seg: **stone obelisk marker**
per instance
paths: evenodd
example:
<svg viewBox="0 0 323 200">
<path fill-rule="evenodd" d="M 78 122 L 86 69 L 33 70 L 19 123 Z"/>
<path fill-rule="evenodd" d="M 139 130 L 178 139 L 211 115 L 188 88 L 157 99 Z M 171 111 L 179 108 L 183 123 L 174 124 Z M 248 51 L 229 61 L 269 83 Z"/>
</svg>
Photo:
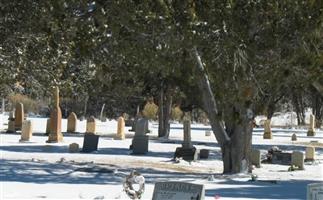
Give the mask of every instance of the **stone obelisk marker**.
<svg viewBox="0 0 323 200">
<path fill-rule="evenodd" d="M 63 140 L 63 136 L 61 132 L 61 128 L 62 116 L 61 110 L 59 106 L 59 88 L 55 86 L 53 94 L 54 100 L 54 104 L 53 108 L 51 112 L 50 119 L 50 131 L 48 140 L 45 142 L 49 143 L 53 143 L 60 142 Z"/>
</svg>

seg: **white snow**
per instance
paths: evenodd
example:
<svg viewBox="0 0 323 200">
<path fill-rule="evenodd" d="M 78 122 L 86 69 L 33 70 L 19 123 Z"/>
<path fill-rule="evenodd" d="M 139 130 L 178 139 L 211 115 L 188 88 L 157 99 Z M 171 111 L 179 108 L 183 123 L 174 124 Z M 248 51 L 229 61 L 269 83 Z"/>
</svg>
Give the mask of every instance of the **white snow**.
<svg viewBox="0 0 323 200">
<path fill-rule="evenodd" d="M 101 135 L 97 152 L 89 153 L 68 153 L 68 145 L 76 141 L 82 148 L 86 121 L 78 122 L 77 130 L 79 134 L 64 134 L 64 142 L 53 144 L 45 143 L 48 137 L 44 135 L 47 118 L 29 118 L 33 123 L 34 134 L 30 142 L 19 144 L 20 134 L 7 134 L 3 131 L 8 125 L 4 125 L 0 136 L 1 176 L 0 199 L 30 199 L 44 198 L 67 199 L 92 199 L 96 198 L 113 199 L 129 199 L 123 191 L 122 183 L 125 175 L 129 174 L 134 169 L 142 173 L 146 180 L 145 191 L 142 199 L 151 199 L 155 181 L 180 181 L 204 184 L 206 192 L 206 199 L 306 199 L 306 185 L 313 182 L 323 181 L 322 171 L 323 147 L 316 148 L 316 163 L 305 165 L 305 170 L 288 172 L 289 165 L 262 164 L 262 168 L 255 168 L 252 173 L 257 175 L 259 181 L 250 182 L 250 175 L 241 174 L 237 175 L 222 175 L 222 165 L 220 149 L 213 135 L 209 137 L 205 136 L 205 131 L 211 128 L 202 124 L 192 124 L 192 139 L 194 146 L 200 149 L 210 149 L 210 159 L 193 162 L 188 162 L 181 160 L 178 164 L 171 160 L 177 147 L 181 146 L 183 135 L 182 124 L 171 124 L 170 140 L 157 139 L 158 124 L 150 123 L 150 131 L 149 152 L 145 155 L 131 155 L 129 148 L 134 132 L 126 132 L 126 140 L 114 140 L 113 137 L 116 132 L 117 124 L 115 120 L 104 122 L 97 121 L 97 132 Z M 315 137 L 307 137 L 305 129 L 273 129 L 273 140 L 262 140 L 263 129 L 255 128 L 253 135 L 253 147 L 261 150 L 263 155 L 271 146 L 279 146 L 282 150 L 289 151 L 297 150 L 305 152 L 305 142 L 315 141 L 323 143 L 323 131 L 318 129 Z M 291 142 L 291 136 L 295 132 L 298 137 L 298 142 Z M 0 116 L 1 124 L 7 122 L 7 117 Z M 62 131 L 66 131 L 66 122 L 65 118 L 62 123 Z M 276 179 L 277 183 L 269 182 Z M 127 131 L 132 127 L 126 127 Z M 210 178 L 213 174 L 214 179 Z"/>
</svg>

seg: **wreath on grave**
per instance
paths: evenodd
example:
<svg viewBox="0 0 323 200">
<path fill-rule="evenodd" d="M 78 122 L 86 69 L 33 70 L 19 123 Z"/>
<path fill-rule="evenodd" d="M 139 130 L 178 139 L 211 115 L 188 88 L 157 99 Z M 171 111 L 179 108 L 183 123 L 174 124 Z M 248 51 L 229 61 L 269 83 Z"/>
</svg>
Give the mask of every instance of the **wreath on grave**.
<svg viewBox="0 0 323 200">
<path fill-rule="evenodd" d="M 140 199 L 142 194 L 144 193 L 145 187 L 145 179 L 141 174 L 134 170 L 135 171 L 132 171 L 128 177 L 127 175 L 123 184 L 124 190 L 128 196 L 132 199 Z M 137 190 L 135 190 L 134 186 L 133 188 L 133 184 L 137 184 L 139 185 L 139 189 Z"/>
</svg>

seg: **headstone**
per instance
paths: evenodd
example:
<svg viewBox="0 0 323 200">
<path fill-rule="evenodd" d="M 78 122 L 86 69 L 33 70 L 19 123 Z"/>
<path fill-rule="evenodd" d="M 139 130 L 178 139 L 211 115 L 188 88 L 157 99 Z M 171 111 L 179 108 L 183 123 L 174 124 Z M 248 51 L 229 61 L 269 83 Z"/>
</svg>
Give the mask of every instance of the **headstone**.
<svg viewBox="0 0 323 200">
<path fill-rule="evenodd" d="M 271 162 L 273 164 L 290 165 L 291 165 L 292 155 L 292 153 L 286 152 L 273 152 Z"/>
<path fill-rule="evenodd" d="M 46 135 L 49 135 L 50 131 L 50 119 L 51 118 L 47 119 L 46 123 L 47 121 L 46 128 Z"/>
<path fill-rule="evenodd" d="M 53 109 L 50 116 L 50 131 L 48 139 L 46 142 L 49 143 L 63 142 L 63 136 L 61 132 L 62 115 L 61 110 L 59 106 L 59 88 L 57 87 L 55 87 L 53 93 L 54 102 Z"/>
<path fill-rule="evenodd" d="M 20 142 L 29 141 L 32 136 L 32 124 L 30 120 L 25 120 L 22 124 L 21 137 Z"/>
<path fill-rule="evenodd" d="M 266 121 L 265 119 L 264 128 L 264 132 L 263 139 L 272 139 L 271 123 L 271 120 L 267 119 Z"/>
<path fill-rule="evenodd" d="M 204 185 L 190 183 L 180 182 L 156 182 L 155 185 L 152 199 L 155 200 L 166 200 L 164 199 L 171 200 L 204 200 L 205 196 L 205 192 Z"/>
<path fill-rule="evenodd" d="M 211 131 L 210 130 L 206 130 L 205 132 L 205 136 L 211 136 Z"/>
<path fill-rule="evenodd" d="M 303 168 L 304 170 L 304 156 L 303 152 L 295 151 L 293 151 L 291 159 L 291 165 L 294 166 L 295 166 L 302 170 Z"/>
<path fill-rule="evenodd" d="M 13 112 L 10 112 L 9 115 L 8 122 L 8 126 L 7 133 L 14 133 L 16 132 L 15 125 L 15 121 Z"/>
<path fill-rule="evenodd" d="M 305 157 L 305 161 L 314 161 L 315 159 L 315 147 L 311 146 L 307 146 L 309 147 L 306 147 Z"/>
<path fill-rule="evenodd" d="M 181 147 L 176 148 L 175 155 L 174 153 L 174 158 L 178 158 L 182 157 L 183 159 L 188 161 L 197 160 L 198 156 L 198 152 L 191 142 L 191 124 L 190 120 L 186 120 L 183 122 L 184 136 L 184 140 Z"/>
<path fill-rule="evenodd" d="M 79 151 L 79 145 L 76 143 L 71 143 L 69 146 L 69 152 L 72 153 L 78 153 Z"/>
<path fill-rule="evenodd" d="M 252 149 L 251 152 L 251 164 L 257 166 L 255 167 L 260 168 L 261 164 L 261 151 L 257 149 Z"/>
<path fill-rule="evenodd" d="M 297 135 L 294 133 L 291 138 L 292 141 L 297 141 Z"/>
<path fill-rule="evenodd" d="M 99 135 L 91 134 L 85 134 L 84 136 L 82 152 L 88 153 L 90 152 L 97 151 L 98 144 L 99 140 Z"/>
<path fill-rule="evenodd" d="M 199 152 L 199 158 L 202 159 L 208 159 L 209 155 L 209 150 L 207 149 L 200 149 Z"/>
<path fill-rule="evenodd" d="M 148 120 L 147 120 L 144 118 L 139 118 L 136 124 L 136 128 L 135 135 L 132 141 L 132 146 L 133 154 L 144 154 L 148 152 L 149 136 L 146 135 L 147 130 L 147 126 Z"/>
<path fill-rule="evenodd" d="M 116 134 L 117 139 L 119 139 L 124 140 L 125 138 L 125 121 L 123 116 L 121 116 L 118 118 L 117 129 L 117 136 Z"/>
<path fill-rule="evenodd" d="M 307 136 L 315 136 L 315 117 L 312 113 L 310 116 L 310 123 L 309 128 L 307 134 Z"/>
<path fill-rule="evenodd" d="M 321 182 L 319 183 L 312 183 L 307 185 L 307 200 L 322 200 L 323 198 L 323 183 Z"/>
<path fill-rule="evenodd" d="M 17 130 L 21 130 L 23 121 L 24 121 L 24 107 L 22 103 L 17 103 L 15 109 L 15 129 Z"/>
<path fill-rule="evenodd" d="M 92 115 L 88 120 L 87 118 L 86 130 L 86 134 L 96 134 L 96 121 L 94 117 Z"/>
<path fill-rule="evenodd" d="M 67 122 L 67 132 L 70 133 L 75 133 L 76 131 L 77 121 L 77 117 L 75 113 L 73 112 L 72 111 L 68 117 Z"/>
</svg>

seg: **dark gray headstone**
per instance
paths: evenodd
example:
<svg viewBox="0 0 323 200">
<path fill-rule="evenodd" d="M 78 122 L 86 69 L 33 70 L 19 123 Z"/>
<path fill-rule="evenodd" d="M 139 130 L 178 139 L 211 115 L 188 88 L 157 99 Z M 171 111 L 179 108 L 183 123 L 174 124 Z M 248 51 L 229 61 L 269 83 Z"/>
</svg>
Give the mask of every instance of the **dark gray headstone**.
<svg viewBox="0 0 323 200">
<path fill-rule="evenodd" d="M 205 192 L 204 185 L 195 184 L 182 182 L 156 182 L 155 185 L 153 195 L 153 200 L 166 200 L 164 199 L 171 200 L 204 200 L 205 196 Z"/>
<path fill-rule="evenodd" d="M 98 143 L 99 139 L 99 135 L 97 135 L 85 134 L 84 136 L 83 147 L 81 152 L 89 153 L 90 152 L 97 151 Z"/>
<path fill-rule="evenodd" d="M 291 153 L 283 152 L 273 152 L 272 157 L 271 163 L 274 164 L 291 165 L 291 159 L 292 155 Z"/>
<path fill-rule="evenodd" d="M 198 158 L 198 153 L 199 153 L 195 147 L 189 148 L 177 147 L 175 153 L 174 158 L 182 158 L 187 161 L 196 161 Z"/>
<path fill-rule="evenodd" d="M 148 152 L 149 136 L 145 136 L 145 135 L 143 136 L 134 136 L 132 143 L 132 146 L 131 147 L 133 151 L 133 154 L 144 154 Z"/>
<path fill-rule="evenodd" d="M 209 155 L 209 150 L 207 149 L 200 149 L 199 154 L 199 158 L 202 159 L 208 159 Z"/>
</svg>

